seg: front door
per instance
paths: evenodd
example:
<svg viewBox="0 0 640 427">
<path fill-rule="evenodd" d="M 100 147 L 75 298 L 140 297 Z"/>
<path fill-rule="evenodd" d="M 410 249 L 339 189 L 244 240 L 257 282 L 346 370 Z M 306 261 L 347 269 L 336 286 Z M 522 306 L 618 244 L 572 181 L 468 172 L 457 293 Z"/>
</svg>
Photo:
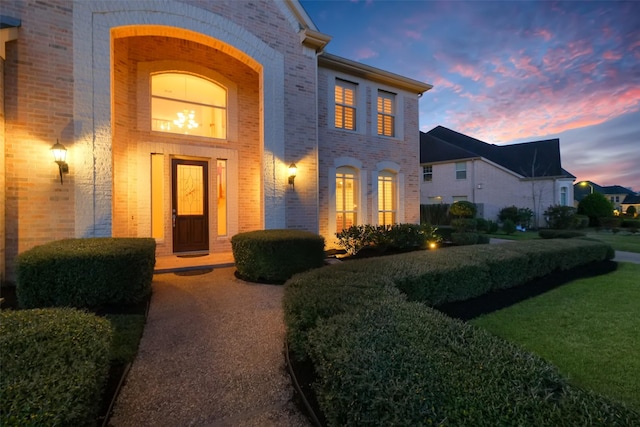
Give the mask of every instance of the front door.
<svg viewBox="0 0 640 427">
<path fill-rule="evenodd" d="M 173 252 L 209 251 L 208 198 L 208 161 L 172 159 L 172 214 L 173 236 Z"/>
</svg>

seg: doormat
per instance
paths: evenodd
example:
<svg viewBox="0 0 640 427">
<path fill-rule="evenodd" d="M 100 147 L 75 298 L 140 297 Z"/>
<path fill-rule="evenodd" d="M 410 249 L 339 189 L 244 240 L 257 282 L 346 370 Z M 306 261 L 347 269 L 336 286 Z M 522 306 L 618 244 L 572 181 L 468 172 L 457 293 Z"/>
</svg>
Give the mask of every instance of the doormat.
<svg viewBox="0 0 640 427">
<path fill-rule="evenodd" d="M 204 253 L 200 254 L 193 254 L 177 255 L 178 258 L 192 258 L 208 256 L 210 254 L 208 253 Z"/>
</svg>

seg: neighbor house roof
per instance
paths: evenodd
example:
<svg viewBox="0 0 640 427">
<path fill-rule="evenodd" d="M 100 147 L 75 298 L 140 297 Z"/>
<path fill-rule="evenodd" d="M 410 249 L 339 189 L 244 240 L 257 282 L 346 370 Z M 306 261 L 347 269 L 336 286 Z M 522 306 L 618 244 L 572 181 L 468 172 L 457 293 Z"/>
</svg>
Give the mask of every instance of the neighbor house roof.
<svg viewBox="0 0 640 427">
<path fill-rule="evenodd" d="M 441 126 L 437 127 L 426 133 L 421 132 L 420 144 L 420 164 L 453 161 L 458 161 L 475 158 L 484 158 L 506 168 L 519 175 L 530 178 L 537 177 L 561 177 L 576 178 L 562 167 L 561 162 L 559 144 L 559 139 L 552 139 L 500 146 L 479 140 Z"/>
<path fill-rule="evenodd" d="M 640 204 L 640 194 L 628 194 L 625 198 L 622 203 L 625 204 Z"/>
<path fill-rule="evenodd" d="M 600 188 L 602 189 L 602 193 L 607 194 L 622 194 L 635 195 L 635 193 L 631 190 L 627 188 L 623 187 L 619 185 L 614 185 L 612 186 L 607 186 Z"/>
</svg>

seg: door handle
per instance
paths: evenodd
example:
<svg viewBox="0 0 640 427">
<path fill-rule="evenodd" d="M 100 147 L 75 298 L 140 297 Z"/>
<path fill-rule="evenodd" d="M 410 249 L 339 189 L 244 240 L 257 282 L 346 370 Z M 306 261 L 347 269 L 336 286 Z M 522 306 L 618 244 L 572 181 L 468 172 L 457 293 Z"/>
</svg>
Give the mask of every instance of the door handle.
<svg viewBox="0 0 640 427">
<path fill-rule="evenodd" d="M 172 220 L 172 225 L 174 229 L 176 225 L 176 211 L 177 210 L 173 209 Z"/>
</svg>

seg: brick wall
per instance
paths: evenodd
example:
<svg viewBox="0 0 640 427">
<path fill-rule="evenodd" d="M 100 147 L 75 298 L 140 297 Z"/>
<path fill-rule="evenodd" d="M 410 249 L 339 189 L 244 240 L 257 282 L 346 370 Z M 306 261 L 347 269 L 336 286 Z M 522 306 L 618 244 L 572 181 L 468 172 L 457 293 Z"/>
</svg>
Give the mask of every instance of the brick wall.
<svg viewBox="0 0 640 427">
<path fill-rule="evenodd" d="M 14 279 L 13 260 L 17 254 L 36 245 L 50 241 L 74 236 L 74 170 L 64 177 L 64 185 L 60 184 L 57 165 L 53 161 L 50 147 L 59 139 L 68 149 L 68 162 L 74 161 L 72 50 L 73 42 L 71 32 L 72 12 L 68 1 L 38 1 L 24 0 L 3 2 L 2 13 L 22 20 L 18 39 L 6 44 L 7 55 L 4 67 L 5 144 L 4 148 L 5 166 L 5 229 L 3 234 L 5 241 L 6 276 L 10 280 Z"/>
</svg>

